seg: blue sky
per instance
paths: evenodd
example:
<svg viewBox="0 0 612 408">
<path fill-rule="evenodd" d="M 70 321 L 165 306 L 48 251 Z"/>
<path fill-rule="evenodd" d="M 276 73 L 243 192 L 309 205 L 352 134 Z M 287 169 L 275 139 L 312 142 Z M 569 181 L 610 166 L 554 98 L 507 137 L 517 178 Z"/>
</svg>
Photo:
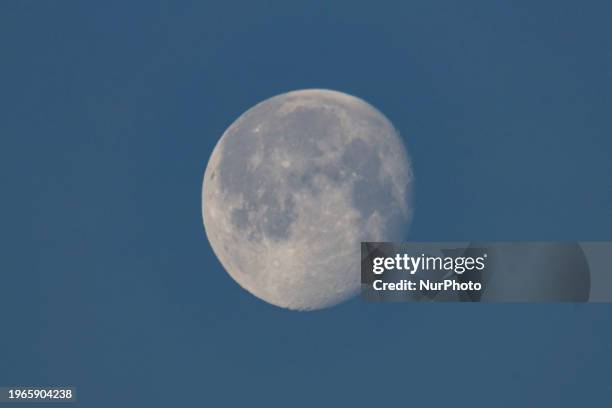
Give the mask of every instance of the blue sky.
<svg viewBox="0 0 612 408">
<path fill-rule="evenodd" d="M 70 384 L 77 387 L 81 407 L 224 406 L 371 406 L 408 404 L 432 406 L 607 406 L 612 390 L 612 310 L 609 305 L 377 304 L 355 300 L 328 310 L 302 314 L 274 308 L 246 293 L 222 270 L 206 239 L 201 221 L 200 194 L 203 171 L 213 147 L 227 126 L 253 104 L 276 94 L 300 88 L 330 88 L 360 96 L 384 112 L 401 132 L 413 160 L 417 186 L 412 238 L 418 240 L 612 240 L 612 99 L 612 3 L 603 1 L 363 2 L 359 1 L 265 2 L 77 2 L 4 1 L 0 5 L 0 171 L 3 213 L 0 300 L 0 385 Z"/>
</svg>

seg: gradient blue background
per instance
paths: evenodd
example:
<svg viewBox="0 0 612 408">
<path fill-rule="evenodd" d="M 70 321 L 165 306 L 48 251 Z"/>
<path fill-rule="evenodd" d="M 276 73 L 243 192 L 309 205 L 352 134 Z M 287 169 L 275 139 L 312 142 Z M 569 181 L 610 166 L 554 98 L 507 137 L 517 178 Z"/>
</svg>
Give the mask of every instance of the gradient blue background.
<svg viewBox="0 0 612 408">
<path fill-rule="evenodd" d="M 0 168 L 2 209 L 0 275 L 0 385 L 68 384 L 78 386 L 80 407 L 364 406 L 609 407 L 612 392 L 612 307 L 607 305 L 377 304 L 355 300 L 328 310 L 302 314 L 275 308 L 247 294 L 225 273 L 208 245 L 201 221 L 200 194 L 203 171 L 215 143 L 229 124 L 252 105 L 275 94 L 301 88 L 332 88 L 364 98 L 385 113 L 405 137 L 417 176 L 416 213 L 411 233 L 414 240 L 612 240 L 612 4 L 608 1 L 417 1 L 395 2 L 321 1 L 166 2 L 148 1 L 6 1 L 0 2 Z"/>
</svg>

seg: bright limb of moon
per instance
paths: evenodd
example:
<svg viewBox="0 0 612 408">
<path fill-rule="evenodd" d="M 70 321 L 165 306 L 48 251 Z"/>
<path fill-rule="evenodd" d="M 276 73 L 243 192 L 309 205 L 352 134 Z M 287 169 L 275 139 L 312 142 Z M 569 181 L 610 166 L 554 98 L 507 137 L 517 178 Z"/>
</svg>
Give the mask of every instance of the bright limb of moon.
<svg viewBox="0 0 612 408">
<path fill-rule="evenodd" d="M 289 92 L 265 100 L 244 113 L 226 130 L 214 149 L 204 174 L 202 205 L 205 230 L 213 250 L 230 276 L 247 291 L 272 304 L 290 309 L 311 310 L 332 306 L 354 296 L 360 288 L 360 241 L 398 241 L 404 239 L 412 214 L 413 177 L 408 156 L 398 133 L 384 115 L 361 99 L 335 91 L 314 89 Z"/>
</svg>

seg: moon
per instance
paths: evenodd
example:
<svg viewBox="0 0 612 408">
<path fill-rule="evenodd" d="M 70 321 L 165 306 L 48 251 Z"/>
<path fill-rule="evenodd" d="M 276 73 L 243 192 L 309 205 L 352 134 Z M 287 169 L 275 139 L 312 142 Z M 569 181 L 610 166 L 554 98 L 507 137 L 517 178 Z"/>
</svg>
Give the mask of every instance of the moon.
<svg viewBox="0 0 612 408">
<path fill-rule="evenodd" d="M 240 116 L 225 132 L 213 150 L 204 174 L 202 194 L 202 208 L 205 231 L 213 250 L 229 275 L 243 288 L 260 299 L 280 307 L 297 310 L 314 310 L 333 306 L 354 296 L 360 288 L 360 241 L 396 241 L 404 239 L 413 214 L 412 199 L 414 178 L 406 148 L 392 124 L 382 113 L 361 99 L 344 93 L 328 90 L 312 89 L 284 93 L 261 102 Z"/>
</svg>

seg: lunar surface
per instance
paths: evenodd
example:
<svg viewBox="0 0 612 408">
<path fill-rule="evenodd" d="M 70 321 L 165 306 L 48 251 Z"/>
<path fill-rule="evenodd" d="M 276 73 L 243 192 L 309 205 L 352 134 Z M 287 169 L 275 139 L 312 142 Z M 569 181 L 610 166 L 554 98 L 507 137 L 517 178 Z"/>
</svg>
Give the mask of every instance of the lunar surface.
<svg viewBox="0 0 612 408">
<path fill-rule="evenodd" d="M 404 146 L 392 124 L 377 110 L 362 100 L 343 93 L 326 90 L 302 90 L 278 95 L 255 106 L 242 115 L 226 130 L 213 151 L 204 175 L 202 205 L 205 230 L 214 252 L 233 279 L 250 293 L 272 304 L 289 309 L 310 310 L 332 306 L 354 296 L 360 288 L 360 241 L 399 241 L 403 239 L 412 216 L 411 199 L 413 178 L 409 159 Z"/>
</svg>

